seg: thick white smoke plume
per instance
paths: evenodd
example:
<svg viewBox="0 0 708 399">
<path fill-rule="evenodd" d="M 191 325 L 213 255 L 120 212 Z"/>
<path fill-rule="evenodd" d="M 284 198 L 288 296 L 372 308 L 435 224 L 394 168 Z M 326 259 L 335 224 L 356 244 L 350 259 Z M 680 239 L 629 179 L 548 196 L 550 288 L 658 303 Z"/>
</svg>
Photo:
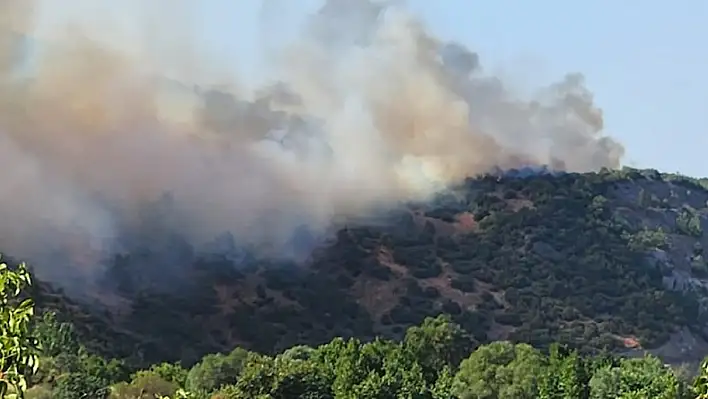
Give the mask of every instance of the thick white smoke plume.
<svg viewBox="0 0 708 399">
<path fill-rule="evenodd" d="M 484 72 L 477 55 L 461 45 L 440 41 L 401 6 L 366 0 L 329 0 L 308 22 L 304 31 L 273 58 L 273 68 L 281 72 L 277 81 L 251 93 L 209 84 L 238 82 L 213 66 L 214 59 L 201 58 L 197 43 L 190 42 L 187 13 L 177 13 L 181 2 L 169 2 L 170 12 L 161 13 L 148 1 L 135 20 L 144 21 L 144 40 L 139 49 L 111 46 L 110 31 L 101 31 L 101 23 L 80 24 L 51 36 L 28 77 L 17 76 L 23 37 L 34 35 L 35 0 L 4 0 L 0 1 L 0 156 L 5 163 L 0 172 L 0 251 L 33 262 L 41 276 L 65 283 L 79 273 L 98 271 L 106 258 L 144 243 L 169 246 L 177 233 L 197 249 L 228 230 L 239 243 L 253 245 L 268 254 L 283 254 L 294 231 L 303 226 L 320 233 L 341 218 L 357 217 L 404 200 L 421 199 L 449 184 L 491 168 L 543 164 L 574 172 L 619 166 L 624 148 L 603 134 L 602 116 L 579 75 L 569 75 L 531 101 L 518 98 L 501 80 Z M 168 59 L 170 70 L 179 70 L 181 81 L 170 88 L 160 73 L 160 59 Z M 170 47 L 170 37 L 181 42 L 177 49 Z"/>
</svg>

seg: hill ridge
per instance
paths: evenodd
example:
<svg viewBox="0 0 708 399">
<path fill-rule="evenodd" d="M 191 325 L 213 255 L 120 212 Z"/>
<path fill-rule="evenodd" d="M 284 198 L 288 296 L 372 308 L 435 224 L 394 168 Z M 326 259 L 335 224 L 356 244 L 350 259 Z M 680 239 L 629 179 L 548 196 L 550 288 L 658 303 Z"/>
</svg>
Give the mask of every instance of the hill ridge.
<svg viewBox="0 0 708 399">
<path fill-rule="evenodd" d="M 399 339 L 406 328 L 439 313 L 446 313 L 472 334 L 478 344 L 501 339 L 530 343 L 540 348 L 556 340 L 592 352 L 606 347 L 622 352 L 653 350 L 672 361 L 689 361 L 708 352 L 705 327 L 708 267 L 702 254 L 704 228 L 708 228 L 708 193 L 704 181 L 654 171 L 628 168 L 587 173 L 496 173 L 469 180 L 426 203 L 417 203 L 389 212 L 390 223 L 345 226 L 326 246 L 316 249 L 306 262 L 275 261 L 253 258 L 238 266 L 229 258 L 194 259 L 189 274 L 189 290 L 151 291 L 140 282 L 147 271 L 134 268 L 129 258 L 115 264 L 109 274 L 120 294 L 128 298 L 128 309 L 121 314 L 102 314 L 80 324 L 87 339 L 98 340 L 96 331 L 126 344 L 104 343 L 104 349 L 138 357 L 137 361 L 193 360 L 208 352 L 228 350 L 236 345 L 270 354 L 297 344 L 320 344 L 335 336 L 369 338 L 380 335 Z M 53 294 L 42 302 L 47 310 L 63 306 L 61 295 Z M 58 311 L 69 319 L 86 312 L 78 306 Z"/>
</svg>

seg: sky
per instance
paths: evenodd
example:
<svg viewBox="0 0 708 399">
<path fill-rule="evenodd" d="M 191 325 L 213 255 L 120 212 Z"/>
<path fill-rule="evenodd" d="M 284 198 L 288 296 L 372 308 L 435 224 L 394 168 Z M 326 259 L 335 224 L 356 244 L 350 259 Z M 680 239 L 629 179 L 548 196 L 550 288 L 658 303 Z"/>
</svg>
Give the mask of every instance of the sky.
<svg viewBox="0 0 708 399">
<path fill-rule="evenodd" d="M 484 67 L 499 73 L 522 89 L 539 87 L 560 79 L 568 72 L 581 72 L 605 115 L 606 132 L 621 141 L 627 149 L 626 163 L 631 166 L 652 168 L 700 177 L 708 176 L 708 162 L 701 161 L 708 146 L 708 3 L 702 0 L 623 2 L 604 0 L 588 2 L 564 2 L 556 0 L 515 1 L 447 0 L 408 0 L 409 8 L 440 38 L 458 41 L 478 53 Z M 154 0 L 152 4 L 159 8 L 189 13 L 206 51 L 240 76 L 255 80 L 265 73 L 260 50 L 296 34 L 301 18 L 316 10 L 321 0 Z M 81 15 L 88 19 L 101 15 L 130 15 L 130 9 L 143 1 L 135 0 L 110 1 L 76 0 L 59 2 L 44 0 L 40 27 L 61 20 L 62 15 Z M 123 18 L 122 23 L 130 24 L 130 18 Z"/>
</svg>

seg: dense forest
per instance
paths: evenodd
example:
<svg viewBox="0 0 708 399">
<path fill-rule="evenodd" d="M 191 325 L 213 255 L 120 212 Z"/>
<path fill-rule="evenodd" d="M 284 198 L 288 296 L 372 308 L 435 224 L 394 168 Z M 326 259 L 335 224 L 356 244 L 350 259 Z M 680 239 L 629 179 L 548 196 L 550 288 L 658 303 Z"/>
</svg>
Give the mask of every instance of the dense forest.
<svg viewBox="0 0 708 399">
<path fill-rule="evenodd" d="M 102 292 L 113 294 L 110 302 L 121 303 L 120 312 L 97 308 L 92 298 L 90 307 L 41 283 L 36 290 L 37 304 L 43 310 L 54 311 L 64 321 L 71 321 L 96 351 L 110 357 L 129 358 L 132 363 L 144 365 L 160 361 L 195 361 L 207 353 L 226 351 L 237 346 L 272 355 L 295 345 L 317 346 L 338 337 L 402 339 L 407 328 L 444 312 L 471 334 L 477 345 L 499 340 L 523 341 L 543 350 L 555 341 L 592 355 L 600 350 L 656 349 L 676 341 L 677 333 L 704 342 L 706 288 L 702 278 L 708 275 L 708 266 L 702 252 L 708 241 L 703 234 L 708 193 L 700 181 L 648 171 L 625 170 L 583 174 L 525 173 L 514 171 L 474 178 L 426 203 L 413 204 L 379 215 L 376 223 L 358 221 L 336 231 L 304 261 L 277 261 L 259 258 L 238 247 L 230 236 L 219 237 L 223 253 L 199 254 L 170 230 L 162 231 L 156 221 L 139 248 L 116 258 L 107 272 Z M 697 350 L 670 362 L 700 362 L 700 358 L 687 358 Z M 298 236 L 307 243 L 307 230 Z"/>
<path fill-rule="evenodd" d="M 377 223 L 353 221 L 322 242 L 306 261 L 275 261 L 251 256 L 247 248 L 238 248 L 228 235 L 219 238 L 227 251 L 205 255 L 194 252 L 183 239 L 159 233 L 159 225 L 140 250 L 116 258 L 105 276 L 105 288 L 128 304 L 121 314 L 73 299 L 40 280 L 25 292 L 37 305 L 37 317 L 27 316 L 27 343 L 36 337 L 39 368 L 28 377 L 30 398 L 151 398 L 160 396 L 206 398 L 659 398 L 696 397 L 703 377 L 695 368 L 708 351 L 706 321 L 708 264 L 702 252 L 706 244 L 708 192 L 703 181 L 646 170 L 625 169 L 582 174 L 513 170 L 470 179 L 426 203 L 411 203 L 377 216 Z M 165 248 L 181 257 L 179 264 L 171 264 L 168 282 L 163 267 Z M 5 351 L 11 351 L 17 340 L 9 340 Z M 305 228 L 299 238 L 312 241 Z M 157 210 L 170 204 L 154 204 Z"/>
</svg>

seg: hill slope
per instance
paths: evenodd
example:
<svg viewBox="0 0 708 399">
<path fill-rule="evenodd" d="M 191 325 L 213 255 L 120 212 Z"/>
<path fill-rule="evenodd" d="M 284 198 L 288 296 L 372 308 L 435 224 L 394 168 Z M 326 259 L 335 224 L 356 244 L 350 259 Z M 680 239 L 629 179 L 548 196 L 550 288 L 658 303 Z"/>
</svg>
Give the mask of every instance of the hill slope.
<svg viewBox="0 0 708 399">
<path fill-rule="evenodd" d="M 708 266 L 703 254 L 708 238 L 702 231 L 708 227 L 708 192 L 698 181 L 646 171 L 629 170 L 584 174 L 508 174 L 468 180 L 464 185 L 427 204 L 413 204 L 369 225 L 358 225 L 343 229 L 305 263 L 269 262 L 251 258 L 237 263 L 225 256 L 199 259 L 186 249 L 180 253 L 192 258 L 183 282 L 164 282 L 143 266 L 151 254 L 119 258 L 108 276 L 126 302 L 122 312 L 102 312 L 69 302 L 60 294 L 40 289 L 40 305 L 73 320 L 89 340 L 114 355 L 131 357 L 137 362 L 180 359 L 190 362 L 207 352 L 230 349 L 237 346 L 271 353 L 296 344 L 321 344 L 336 336 L 369 338 L 378 335 L 397 337 L 409 326 L 440 313 L 449 313 L 481 343 L 501 339 L 529 342 L 540 347 L 557 340 L 590 351 L 606 347 L 621 351 L 644 348 L 654 349 L 668 361 L 693 361 L 708 353 L 703 337 L 708 335 L 704 309 Z"/>
</svg>

